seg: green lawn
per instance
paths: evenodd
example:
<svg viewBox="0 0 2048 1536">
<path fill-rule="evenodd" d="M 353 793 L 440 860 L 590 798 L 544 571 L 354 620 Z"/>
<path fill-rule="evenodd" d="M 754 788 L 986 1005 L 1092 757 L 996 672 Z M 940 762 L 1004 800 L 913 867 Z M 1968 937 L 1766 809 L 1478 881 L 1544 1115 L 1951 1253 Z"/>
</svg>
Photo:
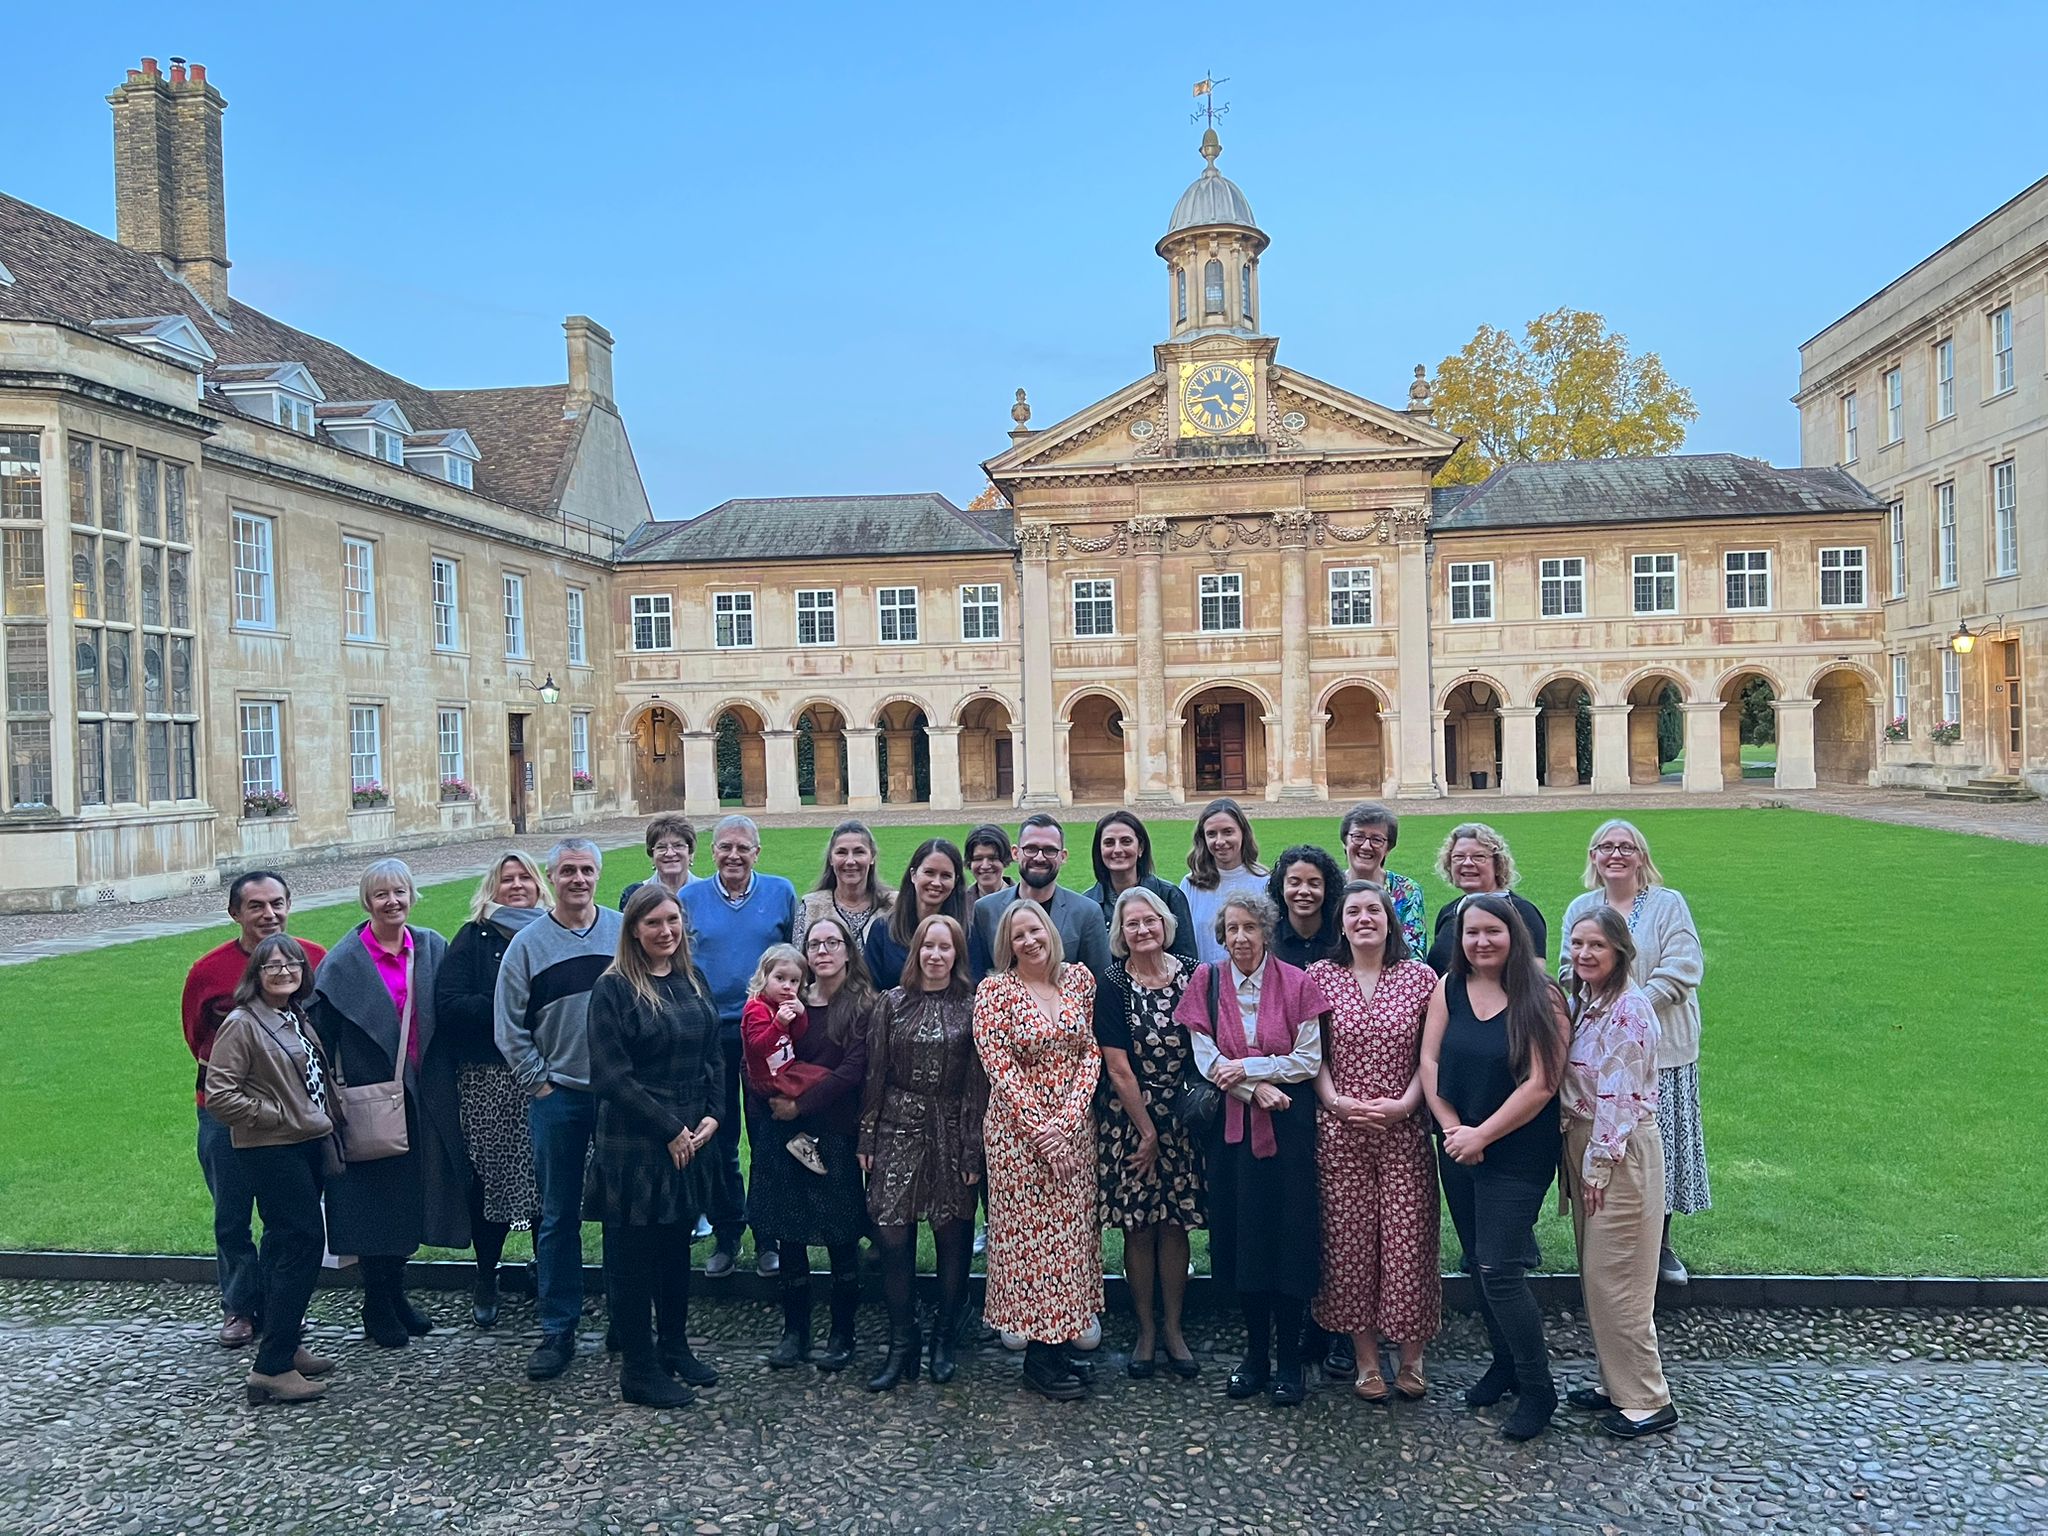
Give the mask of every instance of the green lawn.
<svg viewBox="0 0 2048 1536">
<path fill-rule="evenodd" d="M 1702 1272 L 2048 1274 L 2047 993 L 2020 938 L 2048 933 L 2048 849 L 1781 810 L 1638 811 L 1667 876 L 1689 897 L 1705 941 L 1703 1095 L 1716 1210 L 1681 1223 L 1683 1253 Z M 181 979 L 192 958 L 229 935 L 222 929 L 0 970 L 0 1247 L 197 1252 L 210 1248 L 207 1199 L 193 1156 L 192 1068 L 177 1023 Z M 1585 840 L 1600 813 L 1590 810 L 1499 817 L 1524 873 L 1520 889 L 1555 920 L 1579 886 Z M 808 886 L 820 866 L 825 830 L 769 831 L 763 865 Z M 1426 868 L 1453 817 L 1410 817 L 1393 867 L 1425 879 L 1432 910 L 1446 890 Z M 1267 856 L 1295 840 L 1335 840 L 1334 821 L 1261 818 L 1256 825 Z M 451 932 L 468 903 L 469 881 L 425 891 L 417 920 Z M 294 930 L 329 943 L 356 920 L 351 909 L 310 911 Z M 605 869 L 606 898 L 646 871 L 638 848 L 619 851 Z M 883 867 L 897 872 L 922 829 L 881 829 Z M 1178 874 L 1187 824 L 1153 823 L 1167 872 Z M 1543 1243 L 1553 1264 L 1570 1261 L 1569 1232 L 1547 1216 Z M 1069 883 L 1088 885 L 1084 830 Z"/>
</svg>

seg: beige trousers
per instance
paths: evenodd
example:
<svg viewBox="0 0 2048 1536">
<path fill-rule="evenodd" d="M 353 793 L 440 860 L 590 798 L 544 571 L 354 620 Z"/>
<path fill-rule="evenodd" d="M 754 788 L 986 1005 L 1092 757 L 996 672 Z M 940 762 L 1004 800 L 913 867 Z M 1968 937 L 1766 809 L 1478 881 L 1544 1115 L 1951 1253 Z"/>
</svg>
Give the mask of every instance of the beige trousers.
<svg viewBox="0 0 2048 1536">
<path fill-rule="evenodd" d="M 1661 1365 L 1654 1316 L 1665 1185 L 1663 1150 L 1655 1119 L 1646 1120 L 1629 1134 L 1624 1160 L 1612 1168 L 1600 1211 L 1589 1219 L 1579 1198 L 1579 1173 L 1592 1132 L 1591 1122 L 1566 1117 L 1564 1169 L 1569 1188 L 1586 1314 L 1593 1338 L 1602 1390 L 1621 1410 L 1650 1411 L 1664 1407 L 1671 1399 Z"/>
</svg>

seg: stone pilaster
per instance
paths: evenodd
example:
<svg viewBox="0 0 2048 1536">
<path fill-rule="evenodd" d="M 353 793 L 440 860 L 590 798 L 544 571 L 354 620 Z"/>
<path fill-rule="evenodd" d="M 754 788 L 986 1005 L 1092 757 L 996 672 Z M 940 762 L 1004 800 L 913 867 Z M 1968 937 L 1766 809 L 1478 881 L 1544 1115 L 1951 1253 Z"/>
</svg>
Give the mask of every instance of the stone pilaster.
<svg viewBox="0 0 2048 1536">
<path fill-rule="evenodd" d="M 960 730 L 958 726 L 934 726 L 927 726 L 930 779 L 930 804 L 934 810 L 954 810 L 964 805 L 961 782 Z"/>
<path fill-rule="evenodd" d="M 769 813 L 792 812 L 801 809 L 798 781 L 796 734 L 793 730 L 768 730 L 763 732 L 766 783 L 764 809 Z"/>
<path fill-rule="evenodd" d="M 1540 710 L 1534 706 L 1511 706 L 1500 709 L 1502 724 L 1502 790 L 1508 795 L 1535 795 L 1538 790 L 1536 742 L 1536 720 Z"/>
<path fill-rule="evenodd" d="M 1285 511 L 1274 515 L 1276 539 L 1282 551 L 1282 643 L 1279 700 L 1279 766 L 1278 799 L 1312 799 L 1317 797 L 1312 760 L 1312 686 L 1310 678 L 1309 544 L 1314 518 L 1306 511 Z"/>
<path fill-rule="evenodd" d="M 1721 753 L 1720 717 L 1724 706 L 1718 701 L 1704 703 L 1690 702 L 1682 703 L 1684 752 L 1683 787 L 1687 792 L 1719 792 L 1725 787 Z"/>
<path fill-rule="evenodd" d="M 1136 719 L 1130 723 L 1128 789 L 1134 800 L 1144 804 L 1174 804 L 1166 729 L 1162 555 L 1168 525 L 1164 517 L 1133 518 L 1129 527 L 1138 567 L 1136 626 Z"/>
<path fill-rule="evenodd" d="M 1021 549 L 1020 618 L 1023 716 L 1026 723 L 1021 804 L 1025 809 L 1055 806 L 1062 802 L 1059 789 L 1060 755 L 1056 750 L 1055 733 L 1045 727 L 1055 720 L 1052 649 L 1054 617 L 1049 568 L 1053 530 L 1044 524 L 1026 524 L 1018 529 Z M 1056 745 L 1064 746 L 1063 734 Z"/>
<path fill-rule="evenodd" d="M 717 779 L 715 731 L 684 731 L 683 737 L 685 813 L 695 818 L 716 818 L 720 813 Z"/>
<path fill-rule="evenodd" d="M 1775 700 L 1773 706 L 1776 716 L 1777 762 L 1775 784 L 1778 789 L 1812 789 L 1817 787 L 1815 751 L 1814 718 L 1818 700 L 1811 698 Z"/>
</svg>

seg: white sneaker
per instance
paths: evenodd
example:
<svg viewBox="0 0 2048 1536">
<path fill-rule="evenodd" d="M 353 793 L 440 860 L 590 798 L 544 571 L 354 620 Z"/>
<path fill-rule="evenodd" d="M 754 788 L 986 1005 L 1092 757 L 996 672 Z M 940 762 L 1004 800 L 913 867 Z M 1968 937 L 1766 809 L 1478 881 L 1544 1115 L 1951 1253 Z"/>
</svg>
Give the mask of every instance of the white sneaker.
<svg viewBox="0 0 2048 1536">
<path fill-rule="evenodd" d="M 713 1236 L 713 1228 L 707 1217 L 700 1215 L 692 1234 L 692 1241 L 699 1241 Z"/>
<path fill-rule="evenodd" d="M 808 1134 L 798 1134 L 790 1139 L 785 1145 L 790 1156 L 815 1175 L 824 1175 L 827 1170 L 815 1138 Z"/>
</svg>

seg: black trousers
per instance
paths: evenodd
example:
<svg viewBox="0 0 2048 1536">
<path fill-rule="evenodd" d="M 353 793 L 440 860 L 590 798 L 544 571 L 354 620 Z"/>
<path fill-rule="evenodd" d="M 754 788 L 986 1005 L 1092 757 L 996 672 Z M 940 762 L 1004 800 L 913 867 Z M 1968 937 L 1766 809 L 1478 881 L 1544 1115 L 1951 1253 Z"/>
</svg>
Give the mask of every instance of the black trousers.
<svg viewBox="0 0 2048 1536">
<path fill-rule="evenodd" d="M 610 1321 L 627 1364 L 650 1365 L 656 1357 L 655 1319 L 658 1314 L 663 1344 L 681 1348 L 687 1335 L 692 1223 L 646 1226 L 606 1223 L 603 1228 L 607 1296 L 613 1312 Z"/>
<path fill-rule="evenodd" d="M 324 1138 L 293 1145 L 236 1148 L 235 1153 L 240 1172 L 252 1191 L 264 1227 L 257 1259 L 261 1282 L 261 1334 L 254 1366 L 257 1374 L 274 1375 L 290 1370 L 299 1345 L 305 1314 L 318 1280 L 324 1246 L 324 1221 L 320 1202 Z"/>
<path fill-rule="evenodd" d="M 721 1030 L 724 1081 L 718 1128 L 711 1147 L 709 1216 L 718 1246 L 735 1249 L 748 1224 L 747 1195 L 740 1156 L 743 1116 L 748 1113 L 741 1087 L 741 1040 L 736 1027 Z"/>
<path fill-rule="evenodd" d="M 1464 1254 L 1464 1267 L 1476 1275 L 1478 1307 L 1497 1361 L 1512 1361 L 1523 1388 L 1550 1379 L 1541 1311 L 1527 1282 L 1527 1273 L 1542 1261 L 1533 1230 L 1551 1182 L 1550 1177 L 1524 1178 L 1489 1169 L 1485 1163 L 1468 1167 L 1439 1152 L 1442 1189 Z"/>
</svg>

